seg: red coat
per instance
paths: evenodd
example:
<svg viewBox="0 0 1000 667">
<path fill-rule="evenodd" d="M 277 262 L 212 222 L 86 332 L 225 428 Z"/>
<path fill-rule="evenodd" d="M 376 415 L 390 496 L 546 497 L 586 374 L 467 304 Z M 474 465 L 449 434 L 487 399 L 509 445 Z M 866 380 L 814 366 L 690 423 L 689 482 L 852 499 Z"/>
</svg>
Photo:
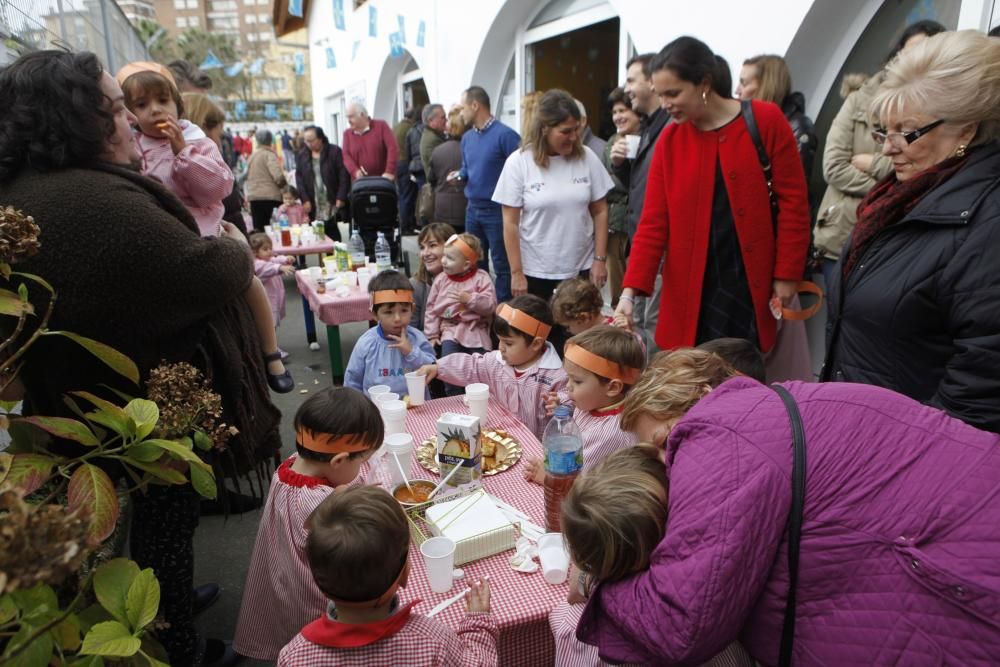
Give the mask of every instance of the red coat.
<svg viewBox="0 0 1000 667">
<path fill-rule="evenodd" d="M 774 104 L 754 101 L 752 106 L 762 139 L 773 166 L 773 186 L 779 200 L 778 239 L 775 243 L 766 184 L 756 152 L 742 116 L 717 131 L 701 132 L 689 122 L 669 124 L 660 135 L 651 160 L 644 203 L 623 283 L 642 294 L 651 294 L 660 260 L 666 252 L 659 320 L 655 334 L 656 345 L 665 350 L 695 344 L 708 247 L 717 158 L 721 164 L 755 311 L 760 348 L 767 352 L 775 343 L 776 323 L 768 307 L 774 279 L 801 280 L 810 238 L 810 219 L 806 183 L 792 130 L 780 109 Z"/>
</svg>

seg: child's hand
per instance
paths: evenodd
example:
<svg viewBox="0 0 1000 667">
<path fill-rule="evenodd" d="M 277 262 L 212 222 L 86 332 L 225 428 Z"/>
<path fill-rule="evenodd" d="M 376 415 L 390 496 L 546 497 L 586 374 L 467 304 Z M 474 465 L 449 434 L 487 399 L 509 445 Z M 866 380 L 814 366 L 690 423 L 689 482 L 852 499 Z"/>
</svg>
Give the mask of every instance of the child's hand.
<svg viewBox="0 0 1000 667">
<path fill-rule="evenodd" d="M 539 484 L 544 484 L 545 473 L 544 464 L 542 458 L 535 457 L 528 460 L 523 473 L 525 480 Z"/>
<path fill-rule="evenodd" d="M 547 416 L 550 417 L 554 414 L 554 409 L 560 405 L 560 400 L 557 392 L 551 391 L 545 393 L 543 396 L 543 400 L 545 407 Z"/>
<path fill-rule="evenodd" d="M 464 305 L 469 303 L 472 299 L 472 294 L 465 290 L 452 290 L 450 296 L 454 299 L 460 303 Z"/>
<path fill-rule="evenodd" d="M 465 596 L 468 612 L 473 612 L 490 613 L 490 599 L 491 595 L 488 581 L 484 578 L 481 578 L 470 584 L 470 589 Z"/>
<path fill-rule="evenodd" d="M 441 341 L 440 342 L 440 337 L 436 336 L 435 337 L 431 337 L 427 339 L 431 344 L 433 346 L 439 346 Z"/>
<path fill-rule="evenodd" d="M 295 264 L 295 258 L 292 256 L 285 256 L 284 260 L 286 264 L 291 265 Z"/>
<path fill-rule="evenodd" d="M 287 264 L 280 267 L 281 273 L 286 276 L 291 276 L 295 274 L 295 268 L 292 266 Z"/>
<path fill-rule="evenodd" d="M 424 375 L 426 378 L 425 382 L 428 383 L 432 381 L 437 375 L 437 364 L 428 364 L 421 367 L 417 369 L 416 373 L 420 375 Z"/>
<path fill-rule="evenodd" d="M 568 579 L 569 587 L 567 598 L 568 604 L 578 604 L 585 603 L 587 599 L 586 591 L 581 590 L 580 584 L 581 580 L 581 572 L 575 563 L 571 563 Z"/>
<path fill-rule="evenodd" d="M 388 345 L 388 347 L 399 350 L 404 357 L 406 357 L 410 355 L 412 351 L 412 345 L 405 331 L 404 331 L 402 336 L 387 335 L 386 337 L 394 342 Z"/>
<path fill-rule="evenodd" d="M 171 146 L 172 152 L 176 155 L 186 147 L 186 142 L 183 136 L 183 131 L 176 119 L 171 117 L 166 117 L 164 120 L 157 122 L 156 126 L 168 140 Z"/>
</svg>

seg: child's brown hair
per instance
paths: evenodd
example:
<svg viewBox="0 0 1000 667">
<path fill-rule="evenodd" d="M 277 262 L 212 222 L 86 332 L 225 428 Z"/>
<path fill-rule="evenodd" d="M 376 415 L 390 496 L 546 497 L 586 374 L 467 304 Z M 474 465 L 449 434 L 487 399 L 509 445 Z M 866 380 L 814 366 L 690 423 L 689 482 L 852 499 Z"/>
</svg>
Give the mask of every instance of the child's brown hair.
<svg viewBox="0 0 1000 667">
<path fill-rule="evenodd" d="M 506 303 L 513 309 L 521 311 L 543 324 L 550 326 L 554 324 L 551 311 L 547 303 L 539 297 L 531 294 L 526 294 L 512 298 Z M 515 328 L 506 320 L 498 314 L 494 317 L 493 324 L 494 333 L 498 336 L 503 337 L 521 336 L 529 346 L 534 341 L 535 336 Z"/>
<path fill-rule="evenodd" d="M 273 247 L 272 239 L 265 233 L 261 232 L 254 232 L 249 235 L 249 244 L 255 256 L 260 250 Z"/>
<path fill-rule="evenodd" d="M 432 222 L 421 229 L 418 235 L 418 246 L 424 243 L 430 238 L 434 239 L 443 246 L 448 239 L 457 232 L 450 224 L 438 222 Z M 431 283 L 433 279 L 428 273 L 421 257 L 414 277 L 417 281 L 427 284 Z"/>
<path fill-rule="evenodd" d="M 760 351 L 751 341 L 741 338 L 723 337 L 704 342 L 698 345 L 697 349 L 705 350 L 714 353 L 719 356 L 741 374 L 756 380 L 762 383 L 766 383 L 766 372 L 764 358 Z"/>
<path fill-rule="evenodd" d="M 314 510 L 307 521 L 308 534 L 305 551 L 313 578 L 318 588 L 330 599 L 353 602 L 375 601 L 392 587 L 406 565 L 410 539 L 408 521 L 399 503 L 385 491 L 373 486 L 359 486 L 345 491 L 332 493 Z"/>
<path fill-rule="evenodd" d="M 562 505 L 561 526 L 570 552 L 577 566 L 596 581 L 614 581 L 647 568 L 652 552 L 663 537 L 668 513 L 668 484 L 665 467 L 656 448 L 645 444 L 640 444 L 613 453 L 592 469 L 584 473 L 576 480 Z"/>
<path fill-rule="evenodd" d="M 566 347 L 574 345 L 617 365 L 622 375 L 627 375 L 631 369 L 637 369 L 641 372 L 645 366 L 646 356 L 642 345 L 633 333 L 620 328 L 608 325 L 598 325 L 572 337 L 566 343 Z M 594 373 L 602 384 L 608 383 L 610 379 L 598 373 Z M 634 383 L 622 382 L 625 386 L 625 393 Z"/>
<path fill-rule="evenodd" d="M 604 303 L 600 291 L 592 281 L 581 278 L 571 278 L 561 282 L 556 288 L 551 301 L 551 306 L 555 322 L 563 326 L 582 319 L 592 317 L 601 313 Z"/>
<path fill-rule="evenodd" d="M 296 433 L 296 448 L 298 455 L 305 459 L 323 462 L 329 462 L 335 454 L 315 451 L 302 446 L 298 439 L 299 429 L 305 429 L 313 433 L 325 435 L 356 435 L 355 441 L 368 446 L 366 450 L 350 453 L 350 459 L 364 456 L 381 446 L 384 436 L 384 423 L 376 406 L 366 395 L 354 389 L 345 387 L 327 387 L 313 394 L 298 408 L 293 422 Z"/>
<path fill-rule="evenodd" d="M 122 84 L 125 106 L 131 111 L 137 99 L 144 96 L 155 96 L 165 92 L 172 98 L 177 108 L 178 118 L 183 117 L 185 108 L 182 96 L 178 89 L 172 82 L 162 75 L 151 71 L 139 71 L 129 76 Z"/>
<path fill-rule="evenodd" d="M 410 300 L 405 303 L 413 304 L 412 297 L 413 287 L 407 278 L 401 273 L 395 270 L 388 269 L 382 271 L 372 278 L 369 283 L 368 288 L 369 293 L 374 296 L 375 292 L 386 290 L 389 291 L 400 291 L 411 292 Z M 372 306 L 372 311 L 377 314 L 379 310 L 382 306 L 391 306 L 391 303 L 383 303 Z"/>
</svg>

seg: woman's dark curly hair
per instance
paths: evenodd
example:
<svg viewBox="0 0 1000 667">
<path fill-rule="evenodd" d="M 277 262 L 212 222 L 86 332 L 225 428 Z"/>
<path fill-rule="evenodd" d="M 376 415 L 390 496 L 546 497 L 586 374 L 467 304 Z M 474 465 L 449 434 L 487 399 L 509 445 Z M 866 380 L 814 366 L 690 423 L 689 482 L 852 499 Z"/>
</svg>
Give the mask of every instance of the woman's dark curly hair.
<svg viewBox="0 0 1000 667">
<path fill-rule="evenodd" d="M 97 56 L 89 52 L 71 52 L 60 50 L 44 50 L 24 55 L 0 71 L 0 159 L 0 182 L 10 180 L 26 167 L 44 172 L 95 163 L 106 151 L 107 140 L 115 133 L 114 118 L 110 110 L 110 101 L 101 89 L 101 79 L 104 69 Z"/>
</svg>

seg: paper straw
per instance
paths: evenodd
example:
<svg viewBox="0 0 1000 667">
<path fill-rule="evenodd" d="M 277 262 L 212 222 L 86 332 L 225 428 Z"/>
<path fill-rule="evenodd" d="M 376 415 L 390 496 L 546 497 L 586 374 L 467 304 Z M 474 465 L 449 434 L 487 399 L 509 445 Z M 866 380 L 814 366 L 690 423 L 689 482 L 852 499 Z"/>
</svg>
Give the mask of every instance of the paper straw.
<svg viewBox="0 0 1000 667">
<path fill-rule="evenodd" d="M 413 494 L 413 490 L 411 486 L 407 476 L 399 460 L 398 456 L 396 452 L 391 452 L 396 465 L 401 474 L 402 474 L 403 480 L 408 490 Z M 431 498 L 428 496 L 428 500 Z"/>
<path fill-rule="evenodd" d="M 445 484 L 457 471 L 457 470 L 463 466 L 455 465 L 452 470 L 448 474 L 432 491 L 428 496 L 428 500 L 431 500 L 436 494 Z"/>
</svg>

